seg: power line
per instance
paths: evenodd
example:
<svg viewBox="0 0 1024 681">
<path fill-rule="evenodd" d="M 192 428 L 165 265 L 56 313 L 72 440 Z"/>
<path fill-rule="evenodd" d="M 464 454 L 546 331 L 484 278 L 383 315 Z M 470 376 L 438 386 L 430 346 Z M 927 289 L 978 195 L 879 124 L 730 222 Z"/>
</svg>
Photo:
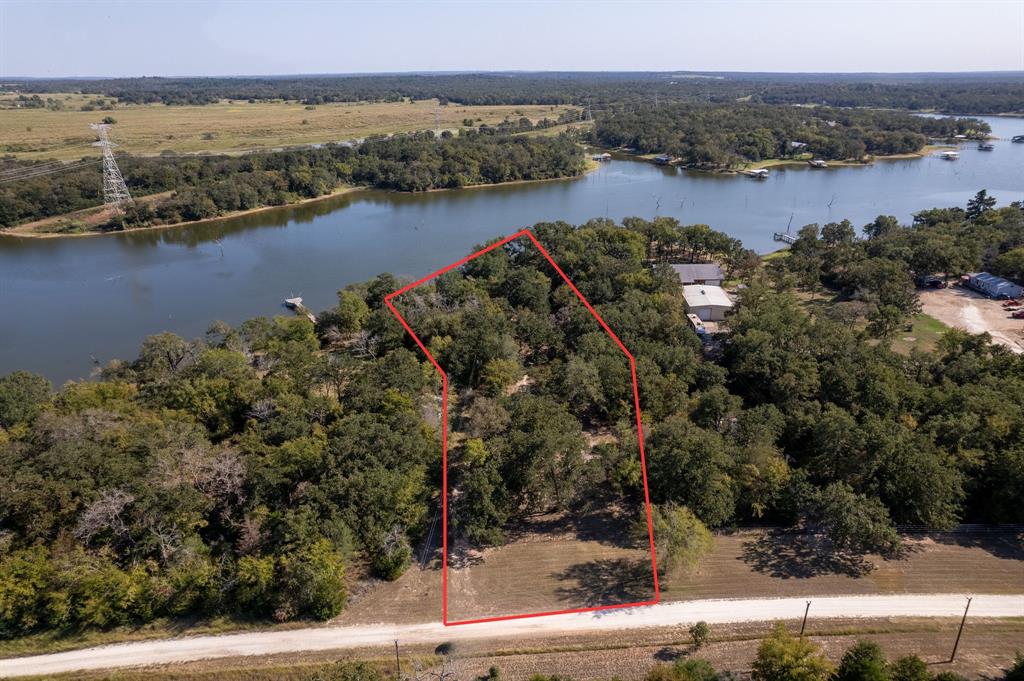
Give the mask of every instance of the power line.
<svg viewBox="0 0 1024 681">
<path fill-rule="evenodd" d="M 133 205 L 134 203 L 115 160 L 112 150 L 112 144 L 109 139 L 108 134 L 109 124 L 102 123 L 90 125 L 93 129 L 97 131 L 99 138 L 97 145 L 101 147 L 103 154 L 103 185 L 104 203 L 118 212 L 123 212 L 124 205 Z"/>
<path fill-rule="evenodd" d="M 0 184 L 8 184 L 25 180 L 77 169 L 84 167 L 101 163 L 102 159 L 75 163 L 47 169 L 25 172 L 21 174 L 0 177 Z"/>
</svg>

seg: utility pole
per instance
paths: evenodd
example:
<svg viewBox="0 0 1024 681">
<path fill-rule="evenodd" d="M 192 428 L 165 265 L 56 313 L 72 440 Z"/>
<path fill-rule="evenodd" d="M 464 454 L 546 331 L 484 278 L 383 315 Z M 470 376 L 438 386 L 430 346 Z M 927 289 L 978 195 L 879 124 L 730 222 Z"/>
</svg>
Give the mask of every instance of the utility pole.
<svg viewBox="0 0 1024 681">
<path fill-rule="evenodd" d="M 804 636 L 805 628 L 811 603 L 809 599 L 806 603 L 805 614 L 804 614 L 802 623 L 799 637 L 801 638 Z"/>
<path fill-rule="evenodd" d="M 124 205 L 133 205 L 133 200 L 117 165 L 112 149 L 114 145 L 109 139 L 108 134 L 109 124 L 91 124 L 91 128 L 97 131 L 99 141 L 93 144 L 102 148 L 103 162 L 103 184 L 104 204 L 119 213 L 123 213 Z"/>
<path fill-rule="evenodd" d="M 967 597 L 967 601 L 965 609 L 955 642 L 954 647 L 949 662 L 952 663 L 955 659 L 959 644 L 965 624 L 968 612 L 973 597 Z"/>
<path fill-rule="evenodd" d="M 396 667 L 396 679 L 401 680 L 401 672 L 399 652 L 399 647 L 398 640 L 394 640 L 395 645 Z"/>
</svg>

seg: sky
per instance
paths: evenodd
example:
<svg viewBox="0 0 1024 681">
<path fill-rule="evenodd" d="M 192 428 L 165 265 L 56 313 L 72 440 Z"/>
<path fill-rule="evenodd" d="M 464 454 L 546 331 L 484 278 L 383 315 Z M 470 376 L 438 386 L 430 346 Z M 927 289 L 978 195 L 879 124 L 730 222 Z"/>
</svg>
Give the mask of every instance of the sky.
<svg viewBox="0 0 1024 681">
<path fill-rule="evenodd" d="M 0 0 L 0 76 L 188 76 L 427 71 L 544 70 L 866 72 L 1024 70 L 1024 0 L 777 0 L 667 1 L 625 0 L 549 1 L 453 0 L 430 2 L 296 0 L 289 2 L 250 0 L 215 1 Z"/>
</svg>

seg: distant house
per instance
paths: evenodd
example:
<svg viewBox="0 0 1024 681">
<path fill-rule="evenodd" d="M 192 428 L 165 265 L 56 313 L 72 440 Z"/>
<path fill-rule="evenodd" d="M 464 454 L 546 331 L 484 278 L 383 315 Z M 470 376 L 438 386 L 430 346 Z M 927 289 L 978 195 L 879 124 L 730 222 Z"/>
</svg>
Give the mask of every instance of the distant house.
<svg viewBox="0 0 1024 681">
<path fill-rule="evenodd" d="M 790 148 L 796 150 L 802 149 L 807 146 L 807 143 L 796 141 L 790 141 L 789 144 Z"/>
<path fill-rule="evenodd" d="M 694 284 L 684 286 L 684 297 L 690 313 L 694 314 L 702 321 L 721 321 L 725 319 L 726 315 L 733 307 L 733 302 L 723 289 L 718 286 Z"/>
<path fill-rule="evenodd" d="M 676 273 L 682 285 L 701 284 L 715 286 L 721 286 L 724 279 L 724 274 L 718 265 L 713 263 L 695 263 L 681 264 L 672 264 L 671 267 Z"/>
<path fill-rule="evenodd" d="M 1001 299 L 1019 298 L 1024 296 L 1024 287 L 1001 277 L 985 272 L 978 272 L 965 275 L 965 283 L 971 288 L 992 298 Z"/>
</svg>

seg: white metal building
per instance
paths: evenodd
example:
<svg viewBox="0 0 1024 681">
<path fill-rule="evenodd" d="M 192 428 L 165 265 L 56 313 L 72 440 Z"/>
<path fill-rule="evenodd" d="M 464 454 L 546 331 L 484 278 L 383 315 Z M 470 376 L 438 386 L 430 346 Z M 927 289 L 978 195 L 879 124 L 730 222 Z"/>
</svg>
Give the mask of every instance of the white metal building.
<svg viewBox="0 0 1024 681">
<path fill-rule="evenodd" d="M 684 297 L 690 312 L 696 315 L 703 321 L 723 321 L 726 315 L 733 307 L 733 301 L 721 287 L 701 284 L 683 286 Z"/>
</svg>

